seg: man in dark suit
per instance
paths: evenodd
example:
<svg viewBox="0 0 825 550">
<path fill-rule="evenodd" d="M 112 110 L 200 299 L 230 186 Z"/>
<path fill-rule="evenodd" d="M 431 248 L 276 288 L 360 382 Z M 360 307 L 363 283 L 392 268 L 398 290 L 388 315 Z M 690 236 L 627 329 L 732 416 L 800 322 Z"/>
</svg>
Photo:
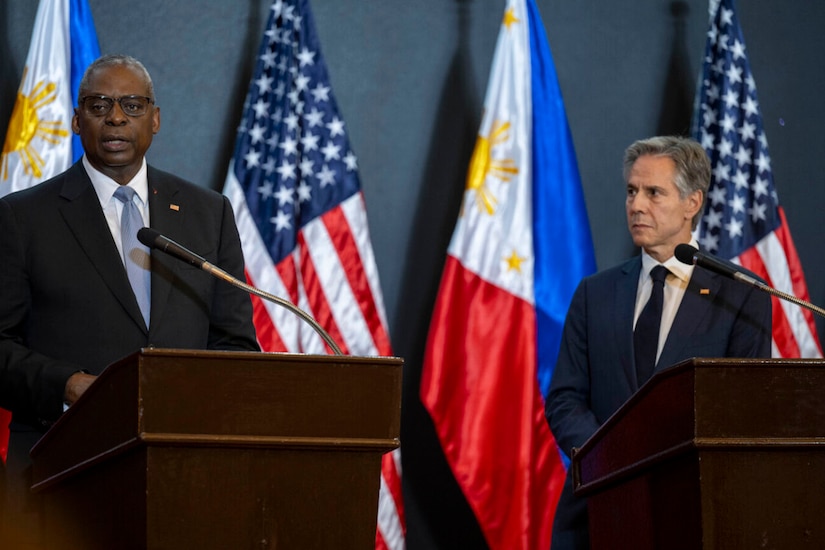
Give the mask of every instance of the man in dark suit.
<svg viewBox="0 0 825 550">
<path fill-rule="evenodd" d="M 149 252 L 128 241 L 142 224 L 151 226 L 239 278 L 244 276 L 243 259 L 232 210 L 227 198 L 146 165 L 144 156 L 161 124 L 151 79 L 141 62 L 126 56 L 103 56 L 88 68 L 80 84 L 78 103 L 72 121 L 73 131 L 80 135 L 85 155 L 76 165 L 48 181 L 0 200 L 0 359 L 0 405 L 13 413 L 6 480 L 5 527 L 8 538 L 11 525 L 18 533 L 13 548 L 35 548 L 38 514 L 29 494 L 29 449 L 64 410 L 78 399 L 107 365 L 146 346 L 195 349 L 258 350 L 248 294 L 159 252 Z M 132 213 L 136 226 L 121 226 Z"/>
<path fill-rule="evenodd" d="M 584 279 L 574 295 L 567 316 L 560 351 L 546 404 L 547 419 L 558 444 L 568 456 L 591 436 L 655 372 L 691 357 L 770 357 L 771 347 L 771 307 L 769 295 L 704 269 L 683 264 L 673 257 L 676 246 L 685 242 L 697 246 L 691 234 L 702 213 L 711 174 L 710 163 L 702 147 L 693 140 L 674 137 L 657 137 L 633 143 L 625 153 L 626 209 L 628 225 L 634 244 L 641 247 L 641 254 L 622 264 Z M 572 476 L 568 475 L 554 520 L 551 550 L 589 549 L 586 501 L 573 495 Z M 651 272 L 661 272 L 658 296 L 659 312 L 653 325 L 647 325 L 648 314 L 644 312 L 657 293 Z"/>
</svg>

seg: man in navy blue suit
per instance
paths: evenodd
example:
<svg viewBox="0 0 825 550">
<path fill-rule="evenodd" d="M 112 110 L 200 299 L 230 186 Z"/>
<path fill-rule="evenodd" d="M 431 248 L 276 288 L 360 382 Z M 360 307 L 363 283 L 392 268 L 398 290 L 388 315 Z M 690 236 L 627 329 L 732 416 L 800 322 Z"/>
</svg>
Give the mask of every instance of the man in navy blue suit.
<svg viewBox="0 0 825 550">
<path fill-rule="evenodd" d="M 641 254 L 618 266 L 585 278 L 579 285 L 568 311 L 561 346 L 546 404 L 547 419 L 558 444 L 569 457 L 573 448 L 578 448 L 655 372 L 691 357 L 770 357 L 771 348 L 771 302 L 767 294 L 699 267 L 680 263 L 673 255 L 677 245 L 687 243 L 699 248 L 691 234 L 703 212 L 711 171 L 709 160 L 701 145 L 690 139 L 675 137 L 655 137 L 633 143 L 624 154 L 627 223 L 634 245 L 641 247 Z M 573 495 L 572 476 L 568 475 L 554 520 L 551 550 L 589 549 L 586 500 Z M 655 324 L 648 325 L 649 315 L 643 312 L 656 291 L 651 272 L 664 274 L 659 278 L 658 311 Z M 646 347 L 650 348 L 649 366 L 642 359 Z M 645 331 L 644 326 L 657 327 Z"/>
<path fill-rule="evenodd" d="M 107 365 L 144 347 L 258 351 L 249 295 L 176 259 L 135 247 L 124 239 L 137 231 L 121 225 L 130 208 L 136 227 L 151 226 L 239 278 L 244 278 L 243 256 L 231 206 L 225 197 L 147 165 L 145 155 L 161 123 L 150 76 L 141 62 L 126 56 L 103 56 L 88 68 L 81 82 L 71 128 L 80 135 L 85 156 L 65 172 L 41 184 L 0 199 L 0 348 L 0 405 L 13 413 L 7 463 L 4 520 L 6 539 L 0 541 L 0 548 L 37 548 L 39 533 L 37 503 L 30 493 L 29 450 L 61 412 L 79 398 Z M 127 274 L 135 267 L 138 284 Z"/>
</svg>

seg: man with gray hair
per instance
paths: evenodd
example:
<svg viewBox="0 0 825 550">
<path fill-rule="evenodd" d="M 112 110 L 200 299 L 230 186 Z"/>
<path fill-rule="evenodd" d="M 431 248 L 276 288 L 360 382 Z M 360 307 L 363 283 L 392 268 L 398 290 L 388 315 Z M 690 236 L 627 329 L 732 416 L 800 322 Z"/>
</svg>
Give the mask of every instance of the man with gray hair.
<svg viewBox="0 0 825 550">
<path fill-rule="evenodd" d="M 137 229 L 149 225 L 239 278 L 244 278 L 244 262 L 230 201 L 218 193 L 195 185 L 147 164 L 145 155 L 161 125 L 151 78 L 142 63 L 126 55 L 104 56 L 90 65 L 81 81 L 71 129 L 81 137 L 85 156 L 68 170 L 43 183 L 0 199 L 0 339 L 0 406 L 12 411 L 6 478 L 1 548 L 39 548 L 42 530 L 37 500 L 28 490 L 31 483 L 29 451 L 49 426 L 84 393 L 107 365 L 145 347 L 258 351 L 249 295 L 175 259 L 143 249 L 136 240 Z"/>
<path fill-rule="evenodd" d="M 685 243 L 699 248 L 692 234 L 703 211 L 711 172 L 710 163 L 701 145 L 691 139 L 667 136 L 635 141 L 625 152 L 624 167 L 627 224 L 633 243 L 641 248 L 641 254 L 620 265 L 583 279 L 574 295 L 566 319 L 561 346 L 546 404 L 546 416 L 559 447 L 570 457 L 573 448 L 580 448 L 623 403 L 657 371 L 692 357 L 770 357 L 771 347 L 771 302 L 767 294 L 697 266 L 683 264 L 673 256 L 676 246 Z M 552 550 L 589 549 L 589 539 L 586 500 L 573 495 L 572 475 L 568 474 L 553 524 Z"/>
</svg>

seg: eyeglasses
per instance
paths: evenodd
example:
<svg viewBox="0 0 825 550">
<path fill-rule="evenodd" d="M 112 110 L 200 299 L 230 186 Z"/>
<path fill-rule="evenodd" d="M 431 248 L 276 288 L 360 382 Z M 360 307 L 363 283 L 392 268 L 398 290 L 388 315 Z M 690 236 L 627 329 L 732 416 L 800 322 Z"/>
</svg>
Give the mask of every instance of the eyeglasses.
<svg viewBox="0 0 825 550">
<path fill-rule="evenodd" d="M 135 95 L 131 95 L 114 98 L 102 95 L 89 95 L 80 99 L 78 103 L 83 109 L 85 113 L 91 116 L 101 117 L 109 114 L 113 107 L 115 102 L 119 103 L 120 107 L 124 114 L 133 117 L 139 117 L 145 114 L 149 110 L 149 105 L 154 104 L 154 100 L 150 97 Z"/>
</svg>

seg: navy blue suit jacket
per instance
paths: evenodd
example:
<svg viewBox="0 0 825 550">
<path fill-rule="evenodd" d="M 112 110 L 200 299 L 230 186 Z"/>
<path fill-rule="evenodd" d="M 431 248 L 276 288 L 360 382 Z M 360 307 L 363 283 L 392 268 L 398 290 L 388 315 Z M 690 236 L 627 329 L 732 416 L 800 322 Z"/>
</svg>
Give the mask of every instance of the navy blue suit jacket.
<svg viewBox="0 0 825 550">
<path fill-rule="evenodd" d="M 546 404 L 547 419 L 558 445 L 569 456 L 573 448 L 579 448 L 640 386 L 636 375 L 633 342 L 633 323 L 636 295 L 641 267 L 641 257 L 637 256 L 621 265 L 585 278 L 576 290 L 567 315 L 559 354 Z M 656 372 L 691 357 L 769 357 L 771 352 L 771 304 L 769 295 L 752 287 L 696 266 L 656 366 Z M 572 496 L 572 481 L 569 475 L 554 523 L 553 550 L 585 548 L 587 523 L 585 501 Z"/>
</svg>

